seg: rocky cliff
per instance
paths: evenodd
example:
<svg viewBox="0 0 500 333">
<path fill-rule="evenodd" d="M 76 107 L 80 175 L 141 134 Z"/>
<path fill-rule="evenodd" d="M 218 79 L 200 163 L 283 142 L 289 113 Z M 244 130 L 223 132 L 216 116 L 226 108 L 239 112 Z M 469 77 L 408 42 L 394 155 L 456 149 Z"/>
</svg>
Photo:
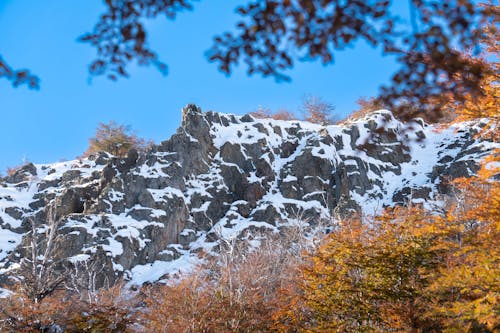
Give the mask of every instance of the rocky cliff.
<svg viewBox="0 0 500 333">
<path fill-rule="evenodd" d="M 142 156 L 132 149 L 126 158 L 116 158 L 103 153 L 85 159 L 46 165 L 26 165 L 13 174 L 0 180 L 0 275 L 7 275 L 25 254 L 25 242 L 32 222 L 37 226 L 36 232 L 43 236 L 48 219 L 58 221 L 57 257 L 69 263 L 100 259 L 104 268 L 103 273 L 109 279 L 123 277 L 137 283 L 158 280 L 163 274 L 188 267 L 194 262 L 198 251 L 213 251 L 220 238 L 250 235 L 254 230 L 262 228 L 277 230 L 282 225 L 299 221 L 312 224 L 343 216 L 357 210 L 371 215 L 385 207 L 410 201 L 439 206 L 440 200 L 451 190 L 447 184 L 450 179 L 470 175 L 477 171 L 480 159 L 496 145 L 474 137 L 482 123 L 464 123 L 446 127 L 426 125 L 420 120 L 405 124 L 396 120 L 389 111 L 377 111 L 361 119 L 339 126 L 324 126 L 298 121 L 279 121 L 201 111 L 197 106 L 189 105 L 183 111 L 182 125 L 175 134 Z"/>
</svg>

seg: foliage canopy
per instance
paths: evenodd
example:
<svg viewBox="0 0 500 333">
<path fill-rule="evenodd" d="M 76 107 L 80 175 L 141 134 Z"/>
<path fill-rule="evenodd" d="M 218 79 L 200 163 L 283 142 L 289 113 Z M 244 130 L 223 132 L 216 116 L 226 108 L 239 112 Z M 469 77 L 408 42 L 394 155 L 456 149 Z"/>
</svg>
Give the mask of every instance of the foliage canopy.
<svg viewBox="0 0 500 333">
<path fill-rule="evenodd" d="M 461 102 L 466 94 L 482 95 L 481 82 L 490 70 L 480 62 L 474 61 L 464 53 L 470 49 L 475 56 L 485 48 L 483 44 L 486 28 L 496 26 L 500 17 L 498 6 L 492 1 L 478 4 L 473 0 L 410 0 L 406 16 L 396 9 L 396 1 L 386 0 L 309 0 L 247 0 L 235 10 L 241 17 L 234 32 L 227 32 L 215 37 L 213 45 L 207 52 L 208 60 L 216 63 L 222 72 L 230 74 L 236 64 L 243 61 L 249 74 L 259 74 L 281 80 L 291 79 L 286 73 L 298 61 L 320 61 L 324 64 L 333 64 L 335 53 L 363 42 L 380 49 L 383 55 L 393 55 L 401 66 L 393 76 L 391 85 L 382 87 L 381 98 L 387 106 L 404 116 L 403 111 L 407 105 L 414 105 L 419 112 L 427 112 L 430 119 L 438 119 L 441 105 L 435 103 L 444 95 L 453 95 L 455 100 Z M 147 31 L 144 24 L 145 20 L 163 16 L 173 20 L 181 12 L 194 9 L 194 0 L 105 0 L 105 10 L 92 31 L 82 35 L 79 40 L 89 44 L 97 50 L 97 58 L 88 66 L 92 75 L 105 75 L 112 80 L 128 76 L 127 67 L 132 60 L 141 65 L 153 65 L 162 73 L 167 74 L 167 65 L 161 61 L 157 53 L 148 46 Z M 38 86 L 37 78 L 27 71 L 15 71 L 0 59 L 0 76 L 12 81 L 14 85 L 26 83 L 33 88 Z"/>
</svg>

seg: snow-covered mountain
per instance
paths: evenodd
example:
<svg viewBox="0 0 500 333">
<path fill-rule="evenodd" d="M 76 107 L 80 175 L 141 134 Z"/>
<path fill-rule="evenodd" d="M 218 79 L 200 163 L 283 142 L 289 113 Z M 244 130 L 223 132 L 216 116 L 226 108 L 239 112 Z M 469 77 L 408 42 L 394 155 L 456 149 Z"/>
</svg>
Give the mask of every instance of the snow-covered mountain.
<svg viewBox="0 0 500 333">
<path fill-rule="evenodd" d="M 36 232 L 43 236 L 47 220 L 57 220 L 59 237 L 56 256 L 71 264 L 87 260 L 100 260 L 104 268 L 103 273 L 110 281 L 122 276 L 138 284 L 159 279 L 162 275 L 191 267 L 196 261 L 198 251 L 213 251 L 221 238 L 243 237 L 260 228 L 278 230 L 281 225 L 293 223 L 317 223 L 348 215 L 355 211 L 373 214 L 388 206 L 410 201 L 436 206 L 450 190 L 447 182 L 453 178 L 472 175 L 478 169 L 481 158 L 498 145 L 475 137 L 482 123 L 460 123 L 448 127 L 427 125 L 418 120 L 407 124 L 398 121 L 386 110 L 375 111 L 364 118 L 341 125 L 324 126 L 298 121 L 282 121 L 208 112 L 204 113 L 196 106 L 190 105 L 183 110 L 182 125 L 174 136 L 141 155 L 132 149 L 126 158 L 116 158 L 103 153 L 84 159 L 52 164 L 26 165 L 13 174 L 0 180 L 0 277 L 8 275 L 25 254 L 23 238 L 29 231 L 31 222 L 37 226 Z"/>
</svg>

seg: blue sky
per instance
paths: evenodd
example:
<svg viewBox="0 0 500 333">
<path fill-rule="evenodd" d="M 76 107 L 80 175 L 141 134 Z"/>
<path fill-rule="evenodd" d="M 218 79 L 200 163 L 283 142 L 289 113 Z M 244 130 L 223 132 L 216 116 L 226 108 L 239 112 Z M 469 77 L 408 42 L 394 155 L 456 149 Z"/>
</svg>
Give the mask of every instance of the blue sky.
<svg viewBox="0 0 500 333">
<path fill-rule="evenodd" d="M 196 103 L 204 109 L 229 113 L 242 114 L 255 110 L 260 106 L 276 109 L 285 108 L 291 111 L 297 111 L 305 94 L 317 95 L 334 104 L 339 117 L 345 116 L 355 108 L 355 102 L 359 97 L 376 95 L 380 85 L 388 80 L 397 67 L 391 58 L 381 57 L 380 52 L 363 45 L 337 53 L 334 65 L 324 66 L 317 62 L 297 64 L 290 74 L 293 81 L 277 83 L 271 78 L 248 77 L 242 67 L 227 77 L 205 58 L 204 53 L 211 45 L 213 36 L 231 29 L 238 17 L 234 14 L 234 8 L 245 1 L 214 0 L 197 2 L 194 11 L 180 14 L 174 22 L 161 18 L 147 23 L 151 46 L 169 66 L 169 75 L 165 77 L 151 67 L 130 67 L 131 78 L 111 82 L 103 77 L 89 78 L 87 67 L 95 54 L 91 46 L 77 42 L 77 37 L 92 28 L 103 8 L 101 0 L 0 0 L 0 54 L 15 68 L 28 68 L 41 77 L 41 89 L 36 91 L 21 87 L 15 89 L 5 80 L 0 80 L 1 129 L 0 134 L 0 171 L 28 160 L 37 163 L 55 162 L 64 159 L 72 159 L 83 153 L 99 122 L 107 122 L 111 120 L 131 126 L 139 136 L 159 142 L 173 134 L 180 123 L 180 109 L 188 103 Z"/>
</svg>

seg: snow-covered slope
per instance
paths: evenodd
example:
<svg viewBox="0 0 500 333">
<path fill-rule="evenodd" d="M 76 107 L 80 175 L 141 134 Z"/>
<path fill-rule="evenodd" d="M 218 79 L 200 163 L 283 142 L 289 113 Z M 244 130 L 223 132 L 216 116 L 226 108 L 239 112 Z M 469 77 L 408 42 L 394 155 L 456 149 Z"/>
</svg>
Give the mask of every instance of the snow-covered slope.
<svg viewBox="0 0 500 333">
<path fill-rule="evenodd" d="M 29 230 L 29 218 L 37 224 L 40 235 L 44 233 L 44 224 L 52 217 L 59 221 L 58 256 L 74 264 L 86 260 L 101 260 L 108 279 L 123 277 L 137 283 L 156 280 L 166 273 L 193 267 L 199 250 L 213 251 L 221 238 L 246 237 L 259 228 L 276 230 L 283 224 L 300 222 L 314 224 L 361 209 L 366 214 L 378 213 L 384 207 L 411 201 L 431 205 L 436 204 L 449 190 L 446 180 L 462 176 L 470 176 L 477 170 L 480 159 L 498 145 L 475 137 L 481 123 L 461 123 L 449 127 L 429 126 L 420 121 L 404 124 L 396 120 L 389 111 L 380 110 L 358 120 L 339 126 L 324 126 L 298 121 L 281 121 L 207 112 L 191 105 L 183 109 L 183 123 L 174 136 L 158 145 L 142 157 L 132 150 L 125 159 L 115 158 L 103 153 L 85 159 L 46 165 L 26 165 L 14 174 L 0 181 L 0 274 L 5 276 L 24 255 L 23 237 Z"/>
</svg>

